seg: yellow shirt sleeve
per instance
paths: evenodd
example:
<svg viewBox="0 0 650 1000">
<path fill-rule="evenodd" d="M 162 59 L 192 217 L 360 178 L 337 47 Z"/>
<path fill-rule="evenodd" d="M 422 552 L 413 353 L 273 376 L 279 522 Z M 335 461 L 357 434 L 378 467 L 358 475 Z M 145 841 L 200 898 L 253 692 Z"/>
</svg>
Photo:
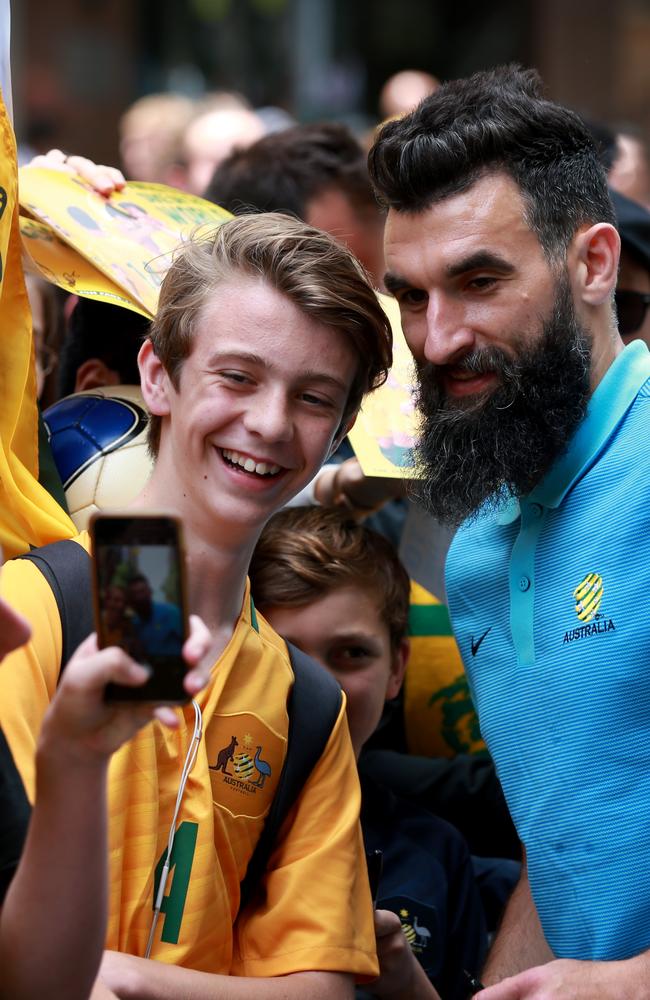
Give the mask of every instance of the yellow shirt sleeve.
<svg viewBox="0 0 650 1000">
<path fill-rule="evenodd" d="M 359 822 L 360 796 L 358 776 L 343 706 L 324 752 L 282 828 L 263 887 L 264 898 L 257 897 L 237 921 L 232 973 L 244 976 L 274 976 L 303 971 L 349 971 L 362 980 L 378 975 L 372 909 L 363 844 Z"/>
<path fill-rule="evenodd" d="M 35 784 L 35 752 L 43 717 L 56 690 L 59 673 L 61 653 L 61 630 L 59 614 L 54 596 L 42 573 L 33 563 L 23 560 L 11 560 L 5 564 L 0 575 L 0 592 L 5 600 L 31 623 L 32 637 L 28 643 L 7 656 L 0 667 L 0 724 L 7 739 L 30 801 L 34 802 Z"/>
</svg>

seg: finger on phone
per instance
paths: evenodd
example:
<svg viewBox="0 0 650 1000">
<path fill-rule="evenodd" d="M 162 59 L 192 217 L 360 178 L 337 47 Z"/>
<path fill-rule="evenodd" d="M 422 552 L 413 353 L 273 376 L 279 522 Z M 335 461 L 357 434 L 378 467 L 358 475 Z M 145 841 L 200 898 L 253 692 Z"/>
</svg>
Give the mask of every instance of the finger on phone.
<svg viewBox="0 0 650 1000">
<path fill-rule="evenodd" d="M 133 687 L 142 686 L 151 676 L 151 669 L 131 659 L 120 647 L 114 646 L 100 651 L 97 656 L 105 658 L 106 665 L 103 672 L 103 683 L 118 683 Z"/>
<path fill-rule="evenodd" d="M 198 615 L 189 614 L 190 634 L 183 646 L 183 656 L 186 662 L 192 666 L 196 666 L 209 650 L 211 642 L 211 636 L 207 627 L 203 621 Z"/>
</svg>

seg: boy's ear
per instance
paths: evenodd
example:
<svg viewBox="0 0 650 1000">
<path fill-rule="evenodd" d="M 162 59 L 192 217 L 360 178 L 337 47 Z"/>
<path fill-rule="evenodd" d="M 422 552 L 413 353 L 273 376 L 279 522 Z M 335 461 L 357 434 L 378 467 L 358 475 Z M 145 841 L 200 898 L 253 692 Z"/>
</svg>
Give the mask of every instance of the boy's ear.
<svg viewBox="0 0 650 1000">
<path fill-rule="evenodd" d="M 151 413 L 160 416 L 167 416 L 170 411 L 169 399 L 170 383 L 168 374 L 162 363 L 155 353 L 151 339 L 146 339 L 140 349 L 138 356 L 138 364 L 140 372 L 142 394 L 147 407 Z"/>
<path fill-rule="evenodd" d="M 401 689 L 410 653 L 410 642 L 408 638 L 404 637 L 400 642 L 397 648 L 393 653 L 393 659 L 386 691 L 386 699 L 389 700 L 396 697 Z"/>
</svg>

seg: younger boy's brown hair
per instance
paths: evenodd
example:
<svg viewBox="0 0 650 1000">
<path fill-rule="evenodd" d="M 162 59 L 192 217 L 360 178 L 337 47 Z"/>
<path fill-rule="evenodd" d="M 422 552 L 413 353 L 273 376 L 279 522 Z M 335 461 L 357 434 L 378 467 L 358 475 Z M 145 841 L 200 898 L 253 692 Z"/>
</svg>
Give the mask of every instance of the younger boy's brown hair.
<svg viewBox="0 0 650 1000">
<path fill-rule="evenodd" d="M 318 507 L 295 507 L 282 509 L 267 523 L 256 546 L 249 572 L 253 599 L 262 612 L 271 607 L 302 607 L 344 586 L 356 586 L 376 596 L 381 617 L 388 628 L 392 647 L 396 649 L 407 634 L 410 584 L 409 577 L 391 543 L 378 533 L 353 521 L 346 512 Z"/>
</svg>

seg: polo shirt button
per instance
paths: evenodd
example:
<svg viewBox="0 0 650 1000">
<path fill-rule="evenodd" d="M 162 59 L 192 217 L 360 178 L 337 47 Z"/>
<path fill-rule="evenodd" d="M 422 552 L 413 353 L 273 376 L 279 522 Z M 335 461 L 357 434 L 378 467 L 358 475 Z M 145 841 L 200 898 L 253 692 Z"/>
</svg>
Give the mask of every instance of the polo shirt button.
<svg viewBox="0 0 650 1000">
<path fill-rule="evenodd" d="M 543 510 L 541 505 L 537 503 L 532 503 L 531 508 L 532 514 L 536 517 L 541 517 Z"/>
<path fill-rule="evenodd" d="M 528 591 L 531 585 L 530 579 L 526 576 L 522 576 L 519 580 L 519 587 L 520 591 L 524 592 Z"/>
</svg>

